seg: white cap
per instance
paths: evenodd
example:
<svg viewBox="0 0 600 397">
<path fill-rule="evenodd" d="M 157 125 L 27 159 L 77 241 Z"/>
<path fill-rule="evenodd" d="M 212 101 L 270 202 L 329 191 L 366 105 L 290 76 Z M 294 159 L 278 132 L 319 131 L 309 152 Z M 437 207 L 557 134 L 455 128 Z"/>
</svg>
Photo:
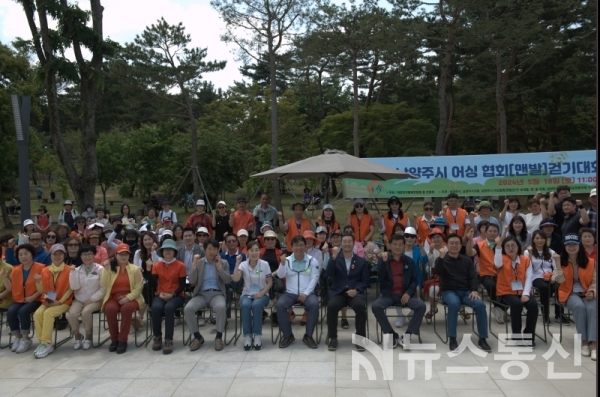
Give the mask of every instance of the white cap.
<svg viewBox="0 0 600 397">
<path fill-rule="evenodd" d="M 356 198 L 355 200 L 354 198 L 354 205 L 359 204 L 364 204 L 364 199 L 360 198 Z"/>
<path fill-rule="evenodd" d="M 333 210 L 333 206 L 330 204 L 326 204 L 323 206 L 323 210 L 329 209 Z"/>
<path fill-rule="evenodd" d="M 225 201 L 220 201 L 216 204 L 218 205 L 216 206 L 221 205 L 227 206 Z"/>
<path fill-rule="evenodd" d="M 209 232 L 207 228 L 205 227 L 199 227 L 197 231 L 197 233 L 204 233 L 209 234 Z"/>
<path fill-rule="evenodd" d="M 64 205 L 71 205 L 73 204 L 71 200 L 65 200 Z"/>
<path fill-rule="evenodd" d="M 591 190 L 589 198 L 590 197 L 596 196 L 596 188 L 595 188 Z"/>
<path fill-rule="evenodd" d="M 200 199 L 196 201 L 196 206 L 205 206 L 205 201 L 201 199 Z"/>
<path fill-rule="evenodd" d="M 165 236 L 163 235 L 168 235 L 173 236 L 173 231 L 169 229 L 167 229 L 163 231 L 162 235 Z"/>
<path fill-rule="evenodd" d="M 23 223 L 23 227 L 25 227 L 29 225 L 34 225 L 34 222 L 30 219 L 26 219 Z"/>
<path fill-rule="evenodd" d="M 238 238 L 239 237 L 242 236 L 249 236 L 249 235 L 248 231 L 244 229 L 240 229 L 237 233 Z"/>
<path fill-rule="evenodd" d="M 327 228 L 323 226 L 318 226 L 316 229 L 316 234 L 322 233 L 323 232 L 327 233 Z"/>
<path fill-rule="evenodd" d="M 96 222 L 91 224 L 86 228 L 91 230 L 95 227 L 98 227 L 104 229 L 104 227 L 105 225 L 99 222 Z"/>
<path fill-rule="evenodd" d="M 417 234 L 416 230 L 412 227 L 408 227 L 404 230 L 404 234 L 417 235 Z"/>
</svg>

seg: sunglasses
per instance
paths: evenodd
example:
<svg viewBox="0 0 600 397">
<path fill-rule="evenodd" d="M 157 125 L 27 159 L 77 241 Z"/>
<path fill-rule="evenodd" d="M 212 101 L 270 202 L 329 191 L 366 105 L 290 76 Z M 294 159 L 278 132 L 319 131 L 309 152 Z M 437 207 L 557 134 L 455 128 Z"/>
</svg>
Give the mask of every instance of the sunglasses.
<svg viewBox="0 0 600 397">
<path fill-rule="evenodd" d="M 362 204 L 357 204 L 353 207 L 356 208 L 362 208 L 365 206 Z"/>
<path fill-rule="evenodd" d="M 49 238 L 54 239 L 58 236 L 54 235 L 47 235 L 46 237 Z"/>
<path fill-rule="evenodd" d="M 416 235 L 408 234 L 404 234 L 404 237 L 407 238 L 414 238 L 418 237 Z"/>
<path fill-rule="evenodd" d="M 433 207 L 427 207 L 423 209 L 426 211 L 433 211 Z"/>
<path fill-rule="evenodd" d="M 208 237 L 208 234 L 203 233 L 199 233 L 198 235 L 197 233 L 197 237 Z"/>
</svg>

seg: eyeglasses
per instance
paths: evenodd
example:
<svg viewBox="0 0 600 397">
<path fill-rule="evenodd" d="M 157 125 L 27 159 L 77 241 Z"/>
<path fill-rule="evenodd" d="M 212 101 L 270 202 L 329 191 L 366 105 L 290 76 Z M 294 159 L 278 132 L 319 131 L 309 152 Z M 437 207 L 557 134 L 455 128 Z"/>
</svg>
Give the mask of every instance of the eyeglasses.
<svg viewBox="0 0 600 397">
<path fill-rule="evenodd" d="M 356 208 L 362 208 L 365 206 L 362 204 L 357 204 L 353 207 Z"/>
<path fill-rule="evenodd" d="M 71 243 L 66 245 L 69 247 L 78 247 L 81 245 L 74 243 Z"/>
<path fill-rule="evenodd" d="M 81 256 L 93 256 L 95 255 L 91 252 L 85 252 L 81 253 Z"/>
<path fill-rule="evenodd" d="M 52 239 L 56 239 L 56 235 L 48 235 L 45 237 Z"/>
<path fill-rule="evenodd" d="M 424 211 L 433 211 L 433 207 L 426 207 L 425 206 Z"/>
<path fill-rule="evenodd" d="M 418 237 L 416 235 L 408 234 L 404 234 L 404 237 L 407 238 L 414 238 Z"/>
</svg>

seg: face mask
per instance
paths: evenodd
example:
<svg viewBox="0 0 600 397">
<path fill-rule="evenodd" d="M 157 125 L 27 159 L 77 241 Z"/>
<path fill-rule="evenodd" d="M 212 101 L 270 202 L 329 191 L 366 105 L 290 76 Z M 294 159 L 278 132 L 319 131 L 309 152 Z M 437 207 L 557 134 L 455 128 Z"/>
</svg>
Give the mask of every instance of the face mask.
<svg viewBox="0 0 600 397">
<path fill-rule="evenodd" d="M 469 213 L 473 211 L 474 209 L 474 207 L 466 207 L 463 209 L 465 209 L 467 213 Z"/>
</svg>

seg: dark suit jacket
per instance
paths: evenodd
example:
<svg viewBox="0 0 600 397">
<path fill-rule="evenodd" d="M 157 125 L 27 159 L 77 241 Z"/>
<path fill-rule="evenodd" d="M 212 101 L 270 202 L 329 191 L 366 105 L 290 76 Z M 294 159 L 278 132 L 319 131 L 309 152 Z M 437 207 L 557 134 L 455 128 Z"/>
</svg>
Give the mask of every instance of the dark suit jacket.
<svg viewBox="0 0 600 397">
<path fill-rule="evenodd" d="M 326 277 L 330 277 L 332 281 L 330 289 L 330 297 L 334 296 L 344 292 L 350 289 L 356 289 L 360 295 L 364 295 L 366 291 L 369 279 L 369 269 L 364 259 L 354 254 L 351 259 L 351 265 L 348 273 L 346 263 L 342 252 L 340 252 L 335 261 L 331 257 L 328 263 L 325 273 Z"/>
<path fill-rule="evenodd" d="M 403 294 L 406 293 L 411 297 L 415 295 L 417 284 L 414 261 L 403 253 L 402 258 L 404 262 L 403 279 Z M 392 257 L 391 252 L 386 263 L 380 257 L 378 264 L 378 279 L 379 279 L 381 295 L 388 297 L 391 295 L 393 284 L 390 268 L 389 268 Z"/>
</svg>

